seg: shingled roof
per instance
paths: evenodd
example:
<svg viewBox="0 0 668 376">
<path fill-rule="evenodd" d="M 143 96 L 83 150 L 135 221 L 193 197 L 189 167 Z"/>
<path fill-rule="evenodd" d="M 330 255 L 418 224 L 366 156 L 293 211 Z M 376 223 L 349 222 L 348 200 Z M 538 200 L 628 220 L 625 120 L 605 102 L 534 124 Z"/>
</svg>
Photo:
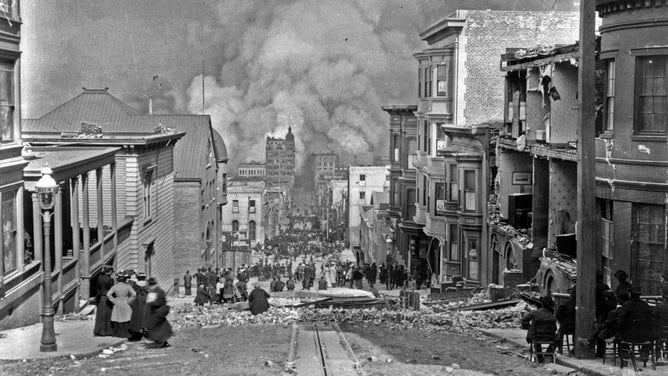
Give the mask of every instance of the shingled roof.
<svg viewBox="0 0 668 376">
<path fill-rule="evenodd" d="M 76 133 L 81 131 L 82 124 L 91 124 L 101 127 L 103 134 L 117 136 L 139 136 L 147 134 L 155 134 L 156 127 L 173 128 L 179 132 L 183 122 L 191 121 L 190 117 L 198 115 L 143 115 L 119 99 L 110 94 L 107 89 L 84 89 L 84 91 L 80 94 L 37 119 L 23 119 L 22 124 L 22 130 L 28 137 L 37 135 L 50 136 L 54 134 Z"/>
</svg>

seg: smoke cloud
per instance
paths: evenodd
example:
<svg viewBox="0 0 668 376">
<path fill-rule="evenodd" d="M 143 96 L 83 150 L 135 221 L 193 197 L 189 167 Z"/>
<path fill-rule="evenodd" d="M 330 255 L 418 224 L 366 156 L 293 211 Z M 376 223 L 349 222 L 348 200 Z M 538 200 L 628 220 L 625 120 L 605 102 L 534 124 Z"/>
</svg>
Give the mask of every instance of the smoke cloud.
<svg viewBox="0 0 668 376">
<path fill-rule="evenodd" d="M 418 34 L 432 23 L 457 9 L 574 10 L 577 5 L 571 0 L 288 0 L 275 1 L 253 0 L 117 0 L 112 2 L 99 0 L 46 2 L 27 0 L 22 3 L 22 115 L 27 118 L 37 117 L 81 92 L 81 87 L 97 88 L 110 87 L 110 92 L 142 112 L 148 112 L 148 96 L 152 96 L 154 113 L 202 113 L 202 79 L 205 86 L 205 112 L 212 116 L 213 125 L 225 138 L 231 163 L 264 159 L 264 140 L 267 135 L 284 137 L 290 125 L 294 129 L 299 165 L 302 169 L 309 154 L 315 151 L 367 152 L 373 144 L 375 153 L 386 153 L 387 115 L 379 108 L 384 104 L 410 104 L 416 102 L 417 74 L 413 53 L 425 47 Z"/>
<path fill-rule="evenodd" d="M 202 78 L 205 86 L 205 113 L 211 114 L 214 127 L 225 137 L 232 164 L 249 160 L 264 160 L 264 136 L 284 137 L 290 125 L 295 133 L 298 174 L 311 152 L 326 151 L 349 153 L 369 152 L 373 147 L 379 153 L 386 153 L 388 116 L 379 109 L 385 103 L 415 103 L 416 79 L 415 61 L 412 54 L 425 46 L 418 36 L 419 32 L 452 9 L 469 6 L 473 2 L 426 2 L 403 1 L 361 1 L 347 0 L 317 1 L 301 0 L 287 2 L 227 1 L 211 4 L 217 11 L 219 25 L 206 26 L 206 31 L 193 30 L 192 35 L 215 33 L 226 37 L 219 41 L 224 61 L 218 71 L 195 77 L 188 89 L 188 111 L 199 112 L 202 107 Z M 537 1 L 535 5 L 546 8 L 546 2 Z"/>
</svg>

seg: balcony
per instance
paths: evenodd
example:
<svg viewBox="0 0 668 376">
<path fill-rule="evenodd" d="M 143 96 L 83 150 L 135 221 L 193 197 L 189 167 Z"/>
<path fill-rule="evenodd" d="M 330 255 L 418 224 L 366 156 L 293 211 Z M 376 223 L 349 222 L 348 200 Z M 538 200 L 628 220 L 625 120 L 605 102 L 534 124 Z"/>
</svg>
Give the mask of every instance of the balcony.
<svg viewBox="0 0 668 376">
<path fill-rule="evenodd" d="M 418 112 L 427 115 L 438 115 L 443 116 L 444 114 L 446 118 L 452 119 L 452 99 L 447 98 L 443 97 L 429 97 L 427 98 L 420 98 L 418 105 Z"/>
</svg>

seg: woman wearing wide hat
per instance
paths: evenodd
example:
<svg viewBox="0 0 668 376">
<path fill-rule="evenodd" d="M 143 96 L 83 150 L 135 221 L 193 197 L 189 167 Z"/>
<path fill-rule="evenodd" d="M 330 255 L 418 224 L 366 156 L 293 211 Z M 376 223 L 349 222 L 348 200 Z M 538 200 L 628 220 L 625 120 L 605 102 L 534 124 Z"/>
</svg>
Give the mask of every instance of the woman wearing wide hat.
<svg viewBox="0 0 668 376">
<path fill-rule="evenodd" d="M 101 274 L 97 277 L 96 284 L 97 290 L 96 299 L 96 313 L 94 329 L 94 336 L 111 336 L 113 333 L 111 322 L 112 309 L 112 305 L 107 296 L 108 291 L 114 286 L 114 280 L 110 277 L 113 269 L 109 266 L 103 266 Z"/>
<path fill-rule="evenodd" d="M 119 273 L 117 276 L 117 282 L 107 293 L 107 297 L 113 304 L 111 319 L 114 337 L 125 338 L 130 338 L 129 328 L 132 312 L 130 305 L 133 301 L 135 299 L 136 293 L 132 287 L 126 283 L 127 278 L 127 274 L 123 273 Z"/>
</svg>

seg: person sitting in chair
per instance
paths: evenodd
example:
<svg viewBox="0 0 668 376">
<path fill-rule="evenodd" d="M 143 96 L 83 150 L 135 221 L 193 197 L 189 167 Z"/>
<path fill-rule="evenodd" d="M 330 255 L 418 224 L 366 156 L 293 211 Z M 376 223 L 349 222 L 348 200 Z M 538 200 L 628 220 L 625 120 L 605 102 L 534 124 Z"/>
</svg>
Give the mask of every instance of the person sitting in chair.
<svg viewBox="0 0 668 376">
<path fill-rule="evenodd" d="M 522 328 L 527 329 L 526 341 L 534 346 L 534 349 L 537 355 L 538 362 L 543 364 L 544 360 L 542 353 L 542 348 L 541 344 L 535 343 L 536 337 L 536 322 L 545 323 L 550 326 L 552 333 L 556 333 L 557 329 L 557 321 L 554 315 L 554 309 L 555 303 L 550 295 L 540 297 L 541 308 L 527 313 L 521 320 L 521 324 Z M 546 351 L 549 353 L 554 353 L 554 342 L 548 346 Z"/>
</svg>

